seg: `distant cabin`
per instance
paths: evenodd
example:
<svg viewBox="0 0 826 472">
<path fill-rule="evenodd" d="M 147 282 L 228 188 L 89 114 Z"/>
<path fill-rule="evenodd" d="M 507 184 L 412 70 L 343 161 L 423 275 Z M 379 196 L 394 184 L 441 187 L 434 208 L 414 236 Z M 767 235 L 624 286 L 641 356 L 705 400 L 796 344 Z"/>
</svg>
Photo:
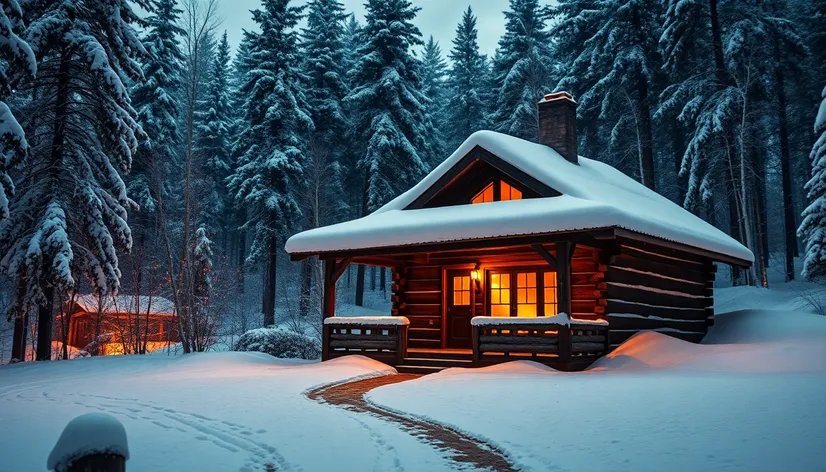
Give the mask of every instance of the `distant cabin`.
<svg viewBox="0 0 826 472">
<path fill-rule="evenodd" d="M 486 364 L 527 357 L 566 370 L 583 368 L 640 331 L 652 330 L 699 343 L 714 320 L 713 289 L 716 261 L 748 268 L 755 257 L 746 247 L 711 225 L 609 165 L 577 155 L 576 103 L 568 93 L 547 95 L 538 105 L 539 132 L 538 144 L 488 130 L 474 133 L 446 160 L 412 188 L 366 217 L 296 234 L 285 245 L 293 261 L 317 255 L 325 263 L 325 359 L 357 352 L 413 370 L 425 371 L 452 365 Z M 349 264 L 369 264 L 392 269 L 392 317 L 404 317 L 402 321 L 377 319 L 369 322 L 335 317 L 335 282 Z M 392 347 L 388 335 L 396 340 Z"/>
<path fill-rule="evenodd" d="M 97 339 L 99 355 L 114 355 L 144 351 L 149 352 L 165 347 L 169 344 L 179 342 L 179 332 L 173 303 L 166 298 L 155 296 L 138 296 L 124 295 L 104 297 L 100 300 L 97 295 L 78 295 L 67 302 L 65 310 L 69 316 L 59 316 L 55 322 L 53 340 L 63 341 L 63 330 L 67 329 L 67 345 L 80 350 L 87 349 Z"/>
</svg>

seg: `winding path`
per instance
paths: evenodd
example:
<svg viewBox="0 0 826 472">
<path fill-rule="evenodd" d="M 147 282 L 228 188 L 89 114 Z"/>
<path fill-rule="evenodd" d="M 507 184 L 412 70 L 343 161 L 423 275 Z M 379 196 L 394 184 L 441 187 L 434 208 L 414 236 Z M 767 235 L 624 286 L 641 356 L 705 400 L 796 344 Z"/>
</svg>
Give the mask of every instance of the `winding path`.
<svg viewBox="0 0 826 472">
<path fill-rule="evenodd" d="M 448 453 L 450 459 L 465 466 L 470 465 L 478 469 L 485 469 L 499 471 L 517 471 L 499 450 L 490 444 L 434 422 L 411 416 L 404 415 L 385 409 L 370 402 L 365 398 L 365 394 L 372 389 L 382 386 L 414 379 L 421 376 L 414 374 L 392 374 L 352 382 L 327 385 L 315 389 L 307 393 L 308 398 L 318 402 L 334 405 L 356 413 L 369 414 L 398 425 L 406 432 Z"/>
</svg>

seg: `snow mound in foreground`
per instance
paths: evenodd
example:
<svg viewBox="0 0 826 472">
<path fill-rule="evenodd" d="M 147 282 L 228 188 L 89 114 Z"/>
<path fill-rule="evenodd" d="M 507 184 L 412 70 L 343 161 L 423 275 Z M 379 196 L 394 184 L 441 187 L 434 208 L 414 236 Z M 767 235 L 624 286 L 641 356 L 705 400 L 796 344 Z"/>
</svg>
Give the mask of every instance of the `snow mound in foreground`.
<svg viewBox="0 0 826 472">
<path fill-rule="evenodd" d="M 722 314 L 717 319 L 717 323 L 710 331 L 703 344 L 693 344 L 664 334 L 648 331 L 636 334 L 588 369 L 592 371 L 665 370 L 741 373 L 770 372 L 826 372 L 826 317 L 805 313 L 763 310 L 743 310 L 737 312 Z"/>
<path fill-rule="evenodd" d="M 75 418 L 68 423 L 48 458 L 47 465 L 48 469 L 60 472 L 66 471 L 73 461 L 84 456 L 94 454 L 114 454 L 129 459 L 129 453 L 125 428 L 115 417 L 105 413 L 88 413 Z"/>
<path fill-rule="evenodd" d="M 826 342 L 826 316 L 799 311 L 763 310 L 748 309 L 722 313 L 715 317 L 715 324 L 704 339 L 702 344 L 758 343 L 770 341 L 816 339 Z"/>
<path fill-rule="evenodd" d="M 471 373 L 476 374 L 521 374 L 554 373 L 560 372 L 541 363 L 525 360 L 520 360 L 483 367 L 475 368 L 460 368 L 462 367 L 449 368 L 442 371 L 422 378 L 424 379 Z"/>
</svg>

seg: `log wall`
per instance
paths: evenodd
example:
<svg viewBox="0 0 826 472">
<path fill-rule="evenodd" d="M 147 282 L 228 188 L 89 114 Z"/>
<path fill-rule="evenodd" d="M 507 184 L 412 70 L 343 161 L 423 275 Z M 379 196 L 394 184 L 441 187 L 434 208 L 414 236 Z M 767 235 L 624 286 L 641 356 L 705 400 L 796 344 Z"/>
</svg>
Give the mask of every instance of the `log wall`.
<svg viewBox="0 0 826 472">
<path fill-rule="evenodd" d="M 408 347 L 421 348 L 441 348 L 442 328 L 442 319 L 443 287 L 441 266 L 402 266 L 394 269 L 392 291 L 392 315 L 407 316 L 410 322 L 408 342 Z"/>
<path fill-rule="evenodd" d="M 713 318 L 713 283 L 716 269 L 710 261 L 701 260 L 694 256 L 647 244 L 619 240 L 610 256 L 606 254 L 607 268 L 605 274 L 606 296 L 606 312 L 610 327 L 610 341 L 612 348 L 617 346 L 638 332 L 645 330 L 653 330 L 692 342 L 698 342 L 704 337 Z"/>
</svg>

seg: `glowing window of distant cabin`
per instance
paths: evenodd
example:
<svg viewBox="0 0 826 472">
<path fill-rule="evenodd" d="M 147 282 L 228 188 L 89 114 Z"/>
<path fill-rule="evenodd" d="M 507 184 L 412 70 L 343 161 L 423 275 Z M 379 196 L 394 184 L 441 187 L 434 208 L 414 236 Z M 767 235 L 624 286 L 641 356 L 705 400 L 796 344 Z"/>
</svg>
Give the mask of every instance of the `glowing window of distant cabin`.
<svg viewBox="0 0 826 472">
<path fill-rule="evenodd" d="M 500 181 L 500 193 L 502 201 L 513 200 L 522 200 L 522 192 L 508 184 L 503 181 Z"/>
<path fill-rule="evenodd" d="M 471 202 L 474 204 L 485 203 L 494 201 L 494 190 L 493 183 L 490 183 L 480 192 L 475 196 L 473 198 Z"/>
<path fill-rule="evenodd" d="M 500 316 L 505 317 L 510 316 L 510 273 L 490 273 L 490 316 Z"/>
<path fill-rule="evenodd" d="M 470 305 L 470 276 L 457 276 L 453 278 L 453 306 L 466 306 Z"/>
<path fill-rule="evenodd" d="M 556 272 L 544 272 L 543 276 L 544 298 L 544 316 L 552 316 L 558 313 L 557 288 L 557 276 Z"/>
<path fill-rule="evenodd" d="M 518 272 L 516 277 L 517 281 L 516 287 L 517 297 L 517 316 L 522 317 L 537 317 L 537 276 L 536 272 Z"/>
</svg>

